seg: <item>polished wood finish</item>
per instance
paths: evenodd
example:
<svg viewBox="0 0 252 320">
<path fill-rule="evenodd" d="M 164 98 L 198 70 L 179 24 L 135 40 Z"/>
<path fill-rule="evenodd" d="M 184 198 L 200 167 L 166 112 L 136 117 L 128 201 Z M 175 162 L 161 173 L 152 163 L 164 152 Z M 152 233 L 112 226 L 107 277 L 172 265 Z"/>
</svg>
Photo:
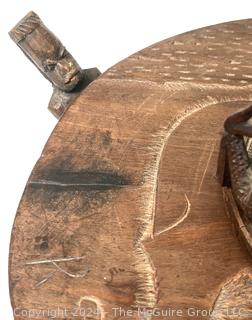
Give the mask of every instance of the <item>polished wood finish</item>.
<svg viewBox="0 0 252 320">
<path fill-rule="evenodd" d="M 243 308 L 243 319 L 251 319 L 245 314 L 252 306 L 252 287 L 251 258 L 244 244 L 238 239 L 226 210 L 221 187 L 216 177 L 217 161 L 224 120 L 228 115 L 252 101 L 252 87 L 252 20 L 243 20 L 209 27 L 183 34 L 156 44 L 133 55 L 111 68 L 86 88 L 64 114 L 47 143 L 30 177 L 20 204 L 13 229 L 10 251 L 10 283 L 13 308 L 43 310 L 68 309 L 65 319 L 83 319 L 71 316 L 71 310 L 82 308 L 98 309 L 99 313 L 90 317 L 97 319 L 141 319 L 137 307 L 162 310 L 175 310 L 169 319 L 226 319 L 225 312 L 235 307 L 239 310 Z M 114 309 L 120 307 L 129 312 L 126 316 Z M 208 311 L 215 311 L 211 316 L 201 316 Z M 44 315 L 35 319 L 49 319 Z"/>
</svg>

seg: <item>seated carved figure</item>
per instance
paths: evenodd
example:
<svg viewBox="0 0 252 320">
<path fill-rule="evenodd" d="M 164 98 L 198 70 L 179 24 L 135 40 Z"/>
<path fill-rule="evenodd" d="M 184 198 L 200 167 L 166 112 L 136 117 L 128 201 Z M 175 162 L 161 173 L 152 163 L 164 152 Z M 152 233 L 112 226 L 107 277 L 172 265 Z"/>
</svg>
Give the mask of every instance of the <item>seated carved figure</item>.
<svg viewBox="0 0 252 320">
<path fill-rule="evenodd" d="M 246 108 L 228 117 L 224 124 L 225 132 L 221 144 L 221 150 L 219 160 L 219 169 L 218 174 L 223 186 L 232 187 L 233 195 L 237 204 L 243 215 L 244 219 L 251 223 L 252 219 L 252 172 L 251 161 L 249 158 L 244 138 L 245 137 L 252 138 L 252 126 L 247 121 L 252 117 L 252 104 Z"/>
<path fill-rule="evenodd" d="M 245 244 L 250 254 L 252 255 L 252 173 L 251 159 L 249 155 L 250 138 L 252 137 L 252 125 L 248 122 L 252 115 L 252 104 L 246 108 L 233 114 L 226 119 L 224 124 L 225 132 L 221 142 L 218 164 L 218 168 L 217 175 L 223 187 L 223 195 L 228 215 L 230 216 L 238 236 Z"/>
</svg>

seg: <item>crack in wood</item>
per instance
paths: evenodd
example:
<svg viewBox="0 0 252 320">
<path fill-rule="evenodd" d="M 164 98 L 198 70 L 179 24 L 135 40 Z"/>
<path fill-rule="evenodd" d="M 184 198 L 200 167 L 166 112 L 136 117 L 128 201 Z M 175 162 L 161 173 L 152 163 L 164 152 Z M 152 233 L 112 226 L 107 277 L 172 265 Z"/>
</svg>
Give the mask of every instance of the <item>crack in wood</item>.
<svg viewBox="0 0 252 320">
<path fill-rule="evenodd" d="M 131 186 L 132 184 L 130 180 L 126 177 L 120 175 L 115 172 L 86 171 L 73 172 L 64 170 L 45 168 L 44 172 L 41 173 L 42 178 L 32 179 L 29 181 L 29 185 L 39 188 L 53 188 L 55 191 L 60 190 L 83 190 L 89 191 L 96 190 L 103 191 Z"/>
<path fill-rule="evenodd" d="M 205 176 L 210 163 L 210 161 L 211 159 L 215 148 L 216 140 L 215 140 L 212 145 L 212 148 L 210 150 L 209 156 L 206 163 L 205 169 L 204 169 L 202 177 L 199 185 L 198 192 L 199 194 L 201 191 L 201 190 Z"/>
<path fill-rule="evenodd" d="M 92 189 L 93 190 L 98 190 L 109 189 L 118 188 L 129 187 L 129 185 L 112 184 L 108 183 L 63 183 L 56 181 L 48 180 L 44 180 L 40 179 L 42 180 L 33 180 L 29 182 L 30 185 L 37 186 L 51 186 L 58 187 L 66 189 L 72 189 L 72 187 L 81 188 L 88 190 Z"/>
</svg>

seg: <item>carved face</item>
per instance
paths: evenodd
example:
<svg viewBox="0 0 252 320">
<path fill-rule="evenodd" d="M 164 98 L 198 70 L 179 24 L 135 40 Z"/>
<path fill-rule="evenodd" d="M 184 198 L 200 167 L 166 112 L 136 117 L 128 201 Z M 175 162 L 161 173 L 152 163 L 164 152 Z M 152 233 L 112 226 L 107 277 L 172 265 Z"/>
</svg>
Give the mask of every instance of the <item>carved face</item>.
<svg viewBox="0 0 252 320">
<path fill-rule="evenodd" d="M 70 91 L 77 85 L 81 78 L 81 69 L 80 67 L 71 55 L 63 46 L 59 40 L 52 35 L 50 31 L 43 26 L 35 29 L 32 33 L 27 35 L 25 39 L 18 44 L 22 49 L 30 58 L 44 75 L 53 83 L 53 85 L 62 90 L 66 91 Z"/>
</svg>

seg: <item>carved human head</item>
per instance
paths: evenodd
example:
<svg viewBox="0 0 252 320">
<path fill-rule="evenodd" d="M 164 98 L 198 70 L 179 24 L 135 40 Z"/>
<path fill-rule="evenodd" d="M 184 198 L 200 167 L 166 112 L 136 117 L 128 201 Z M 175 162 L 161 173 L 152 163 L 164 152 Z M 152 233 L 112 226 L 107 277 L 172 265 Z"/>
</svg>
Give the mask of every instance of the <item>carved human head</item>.
<svg viewBox="0 0 252 320">
<path fill-rule="evenodd" d="M 64 47 L 60 41 L 47 29 L 38 16 L 34 12 L 30 12 L 11 30 L 10 34 L 11 38 L 15 41 L 29 58 L 38 68 L 49 81 L 51 81 L 54 86 L 65 91 L 71 91 L 79 82 L 81 78 L 81 69 L 80 67 L 72 56 Z"/>
</svg>

